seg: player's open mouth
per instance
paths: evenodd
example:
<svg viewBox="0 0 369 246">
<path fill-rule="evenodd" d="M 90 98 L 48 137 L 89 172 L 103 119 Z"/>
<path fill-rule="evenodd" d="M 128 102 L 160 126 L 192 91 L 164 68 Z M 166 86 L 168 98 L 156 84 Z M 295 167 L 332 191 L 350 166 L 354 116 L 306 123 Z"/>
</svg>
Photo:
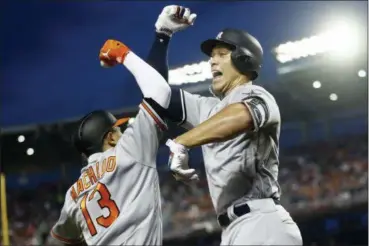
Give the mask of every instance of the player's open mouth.
<svg viewBox="0 0 369 246">
<path fill-rule="evenodd" d="M 213 79 L 217 79 L 221 77 L 222 75 L 223 74 L 219 71 L 212 71 Z"/>
</svg>

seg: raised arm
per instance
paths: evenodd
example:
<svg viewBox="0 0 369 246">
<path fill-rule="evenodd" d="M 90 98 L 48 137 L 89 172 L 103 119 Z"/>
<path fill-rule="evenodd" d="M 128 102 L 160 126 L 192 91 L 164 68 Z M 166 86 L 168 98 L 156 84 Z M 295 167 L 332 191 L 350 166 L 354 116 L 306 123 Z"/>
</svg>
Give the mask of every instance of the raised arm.
<svg viewBox="0 0 369 246">
<path fill-rule="evenodd" d="M 155 69 L 168 81 L 168 48 L 170 40 L 173 34 L 186 28 L 193 25 L 197 15 L 191 12 L 190 9 L 181 6 L 172 5 L 164 7 L 155 24 L 156 32 L 155 40 L 150 50 L 147 62 Z M 155 108 L 158 112 L 162 111 L 163 117 L 189 130 L 200 123 L 200 112 L 207 111 L 216 100 L 203 97 L 186 92 L 178 88 L 171 88 L 171 96 L 168 108 L 163 109 L 159 107 Z M 151 103 L 155 106 L 155 101 Z"/>
<path fill-rule="evenodd" d="M 102 67 L 110 67 L 118 64 L 122 64 L 131 72 L 140 88 L 145 98 L 151 98 L 157 102 L 161 107 L 166 108 L 168 107 L 170 98 L 171 90 L 168 84 L 164 78 L 153 68 L 129 49 L 126 45 L 119 41 L 113 40 L 107 40 L 101 50 L 99 55 Z"/>
<path fill-rule="evenodd" d="M 167 57 L 168 53 L 168 48 L 171 37 L 176 32 L 186 29 L 188 26 L 193 25 L 197 15 L 193 13 L 191 14 L 190 10 L 181 6 L 171 5 L 165 7 L 162 11 L 157 20 L 155 24 L 155 38 L 146 61 L 164 77 L 167 82 L 168 80 L 168 61 Z"/>
<path fill-rule="evenodd" d="M 168 82 L 168 74 L 169 70 L 168 65 L 168 49 L 171 38 L 171 36 L 167 35 L 167 34 L 156 31 L 154 41 L 149 52 L 149 54 L 146 60 L 147 63 L 151 66 Z"/>
<path fill-rule="evenodd" d="M 138 60 L 128 55 L 131 51 L 124 45 L 121 42 L 112 40 L 106 43 L 101 50 L 100 59 L 104 67 L 108 67 L 123 63 L 129 70 L 133 73 L 146 101 L 163 117 L 179 124 L 188 129 L 199 124 L 200 101 L 206 101 L 199 96 L 190 94 L 178 89 L 172 88 L 169 97 L 169 101 L 158 98 L 154 99 L 153 94 L 157 97 L 168 96 L 168 86 L 163 84 L 168 82 L 168 48 L 171 37 L 176 32 L 185 29 L 189 26 L 193 25 L 196 18 L 196 14 L 191 13 L 189 9 L 180 6 L 172 5 L 165 7 L 159 16 L 155 24 L 155 38 L 150 50 L 148 57 L 146 60 L 149 65 L 161 75 L 165 79 L 150 79 L 153 74 L 152 72 L 145 74 L 138 74 L 141 68 L 134 74 L 135 67 L 141 67 L 133 64 L 139 64 L 131 60 Z M 156 93 L 162 91 L 162 95 Z"/>
</svg>

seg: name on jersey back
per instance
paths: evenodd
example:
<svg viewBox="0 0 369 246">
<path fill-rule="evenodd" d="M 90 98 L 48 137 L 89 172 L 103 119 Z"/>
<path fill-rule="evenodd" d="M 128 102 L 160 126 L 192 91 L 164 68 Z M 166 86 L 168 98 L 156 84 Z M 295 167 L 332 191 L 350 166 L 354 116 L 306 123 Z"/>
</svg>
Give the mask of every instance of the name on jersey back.
<svg viewBox="0 0 369 246">
<path fill-rule="evenodd" d="M 116 169 L 116 157 L 114 156 L 110 156 L 110 157 L 103 159 L 103 161 L 99 162 L 97 162 L 93 165 L 89 166 L 81 175 L 79 179 L 73 184 L 71 188 L 70 193 L 71 196 L 74 201 L 78 198 L 81 193 L 88 189 L 95 184 L 103 177 L 105 173 L 111 173 L 115 171 Z"/>
</svg>

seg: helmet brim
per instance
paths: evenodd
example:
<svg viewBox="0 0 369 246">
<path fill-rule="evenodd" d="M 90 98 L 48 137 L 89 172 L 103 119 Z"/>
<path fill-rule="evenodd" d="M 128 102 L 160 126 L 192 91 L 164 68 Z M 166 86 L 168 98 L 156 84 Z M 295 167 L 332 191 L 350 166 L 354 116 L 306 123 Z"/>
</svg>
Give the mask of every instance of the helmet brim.
<svg viewBox="0 0 369 246">
<path fill-rule="evenodd" d="M 215 39 L 209 39 L 202 42 L 200 47 L 202 52 L 208 56 L 210 57 L 213 49 L 214 49 L 215 46 L 219 45 L 223 45 L 230 46 L 232 49 L 236 47 L 232 44 L 223 40 Z"/>
<path fill-rule="evenodd" d="M 121 118 L 117 120 L 113 126 L 116 127 L 116 126 L 120 126 L 128 122 L 130 118 Z"/>
</svg>

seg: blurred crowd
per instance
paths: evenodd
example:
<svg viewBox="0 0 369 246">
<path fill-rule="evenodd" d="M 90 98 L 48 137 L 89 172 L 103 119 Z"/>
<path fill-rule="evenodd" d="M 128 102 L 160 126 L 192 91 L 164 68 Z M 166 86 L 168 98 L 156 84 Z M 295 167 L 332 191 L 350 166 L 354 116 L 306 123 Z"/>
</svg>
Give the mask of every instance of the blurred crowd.
<svg viewBox="0 0 369 246">
<path fill-rule="evenodd" d="M 323 211 L 328 208 L 349 206 L 367 201 L 368 188 L 368 151 L 367 136 L 361 136 L 350 139 L 338 140 L 309 145 L 282 151 L 280 161 L 280 170 L 279 177 L 282 190 L 282 204 L 293 214 L 316 211 Z M 58 217 L 63 201 L 65 192 L 68 187 L 68 182 L 62 181 L 56 183 L 40 185 L 36 190 L 7 190 L 9 223 L 12 245 L 49 245 L 42 243 L 48 240 L 49 230 Z M 193 186 L 188 186 L 178 182 L 167 172 L 160 173 L 164 226 L 164 230 L 166 237 L 182 236 L 200 227 L 210 231 L 218 229 L 209 221 L 214 221 L 215 217 L 208 191 L 204 170 L 200 168 L 201 181 Z M 219 242 L 213 242 L 209 244 L 219 244 Z"/>
<path fill-rule="evenodd" d="M 323 142 L 309 146 L 301 146 L 283 153 L 280 158 L 280 166 L 279 179 L 282 191 L 281 203 L 291 213 L 317 212 L 336 207 L 346 207 L 368 201 L 368 151 L 367 136 L 351 138 L 347 143 L 348 139 L 336 140 L 329 142 Z M 187 230 L 196 229 L 195 226 L 210 226 L 215 225 L 200 223 L 215 218 L 206 182 L 206 178 L 202 175 L 202 181 L 194 186 L 186 186 L 171 179 L 163 180 L 162 185 L 163 206 L 166 230 L 180 231 L 182 235 Z M 204 174 L 204 170 L 200 173 Z"/>
</svg>

